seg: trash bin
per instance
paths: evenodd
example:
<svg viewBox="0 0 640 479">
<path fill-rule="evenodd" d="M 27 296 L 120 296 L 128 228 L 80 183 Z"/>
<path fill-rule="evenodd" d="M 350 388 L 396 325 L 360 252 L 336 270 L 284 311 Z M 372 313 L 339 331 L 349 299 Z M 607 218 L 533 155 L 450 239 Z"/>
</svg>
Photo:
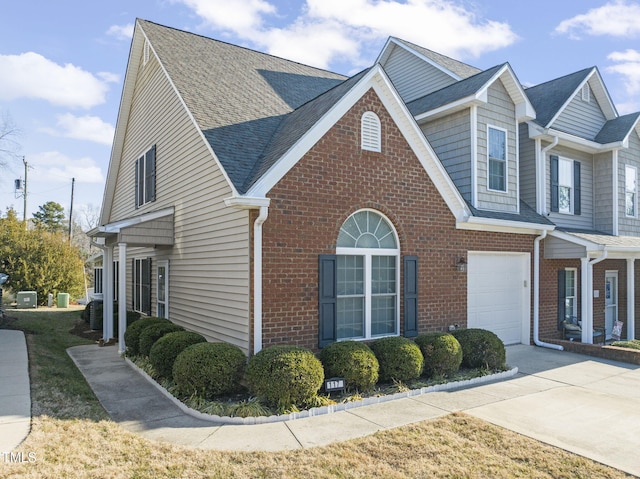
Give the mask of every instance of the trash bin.
<svg viewBox="0 0 640 479">
<path fill-rule="evenodd" d="M 69 306 L 69 293 L 58 293 L 57 298 L 57 307 L 60 308 L 68 308 Z"/>
</svg>

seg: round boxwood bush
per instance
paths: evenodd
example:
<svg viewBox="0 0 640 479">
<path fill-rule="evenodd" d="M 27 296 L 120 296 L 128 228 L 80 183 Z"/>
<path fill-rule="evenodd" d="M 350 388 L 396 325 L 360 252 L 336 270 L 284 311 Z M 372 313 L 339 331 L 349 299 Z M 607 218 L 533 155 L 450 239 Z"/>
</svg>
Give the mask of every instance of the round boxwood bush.
<svg viewBox="0 0 640 479">
<path fill-rule="evenodd" d="M 143 318 L 131 324 L 125 331 L 124 336 L 126 348 L 126 352 L 128 356 L 135 356 L 139 354 L 139 340 L 141 332 L 148 326 L 160 323 L 171 324 L 170 320 L 163 318 L 151 317 L 149 318 Z"/>
<path fill-rule="evenodd" d="M 169 333 L 179 331 L 184 331 L 183 327 L 171 323 L 167 324 L 163 323 L 148 326 L 140 333 L 138 351 L 143 356 L 148 356 L 152 347 L 157 340 Z"/>
<path fill-rule="evenodd" d="M 443 332 L 432 332 L 417 336 L 414 341 L 419 347 L 424 357 L 424 374 L 429 377 L 447 377 L 459 370 L 463 356 L 462 347 L 456 338 L 451 334 Z"/>
<path fill-rule="evenodd" d="M 201 334 L 190 331 L 174 331 L 166 334 L 156 341 L 151 348 L 149 355 L 150 362 L 157 373 L 166 378 L 171 378 L 173 365 L 178 355 L 189 346 L 207 341 Z"/>
<path fill-rule="evenodd" d="M 293 405 L 303 404 L 315 396 L 325 380 L 322 364 L 310 350 L 296 346 L 282 345 L 276 345 L 260 351 L 251 358 L 248 364 L 246 378 L 250 389 L 256 396 L 267 404 L 277 406 L 281 411 Z"/>
<path fill-rule="evenodd" d="M 348 389 L 354 389 L 365 391 L 371 390 L 378 380 L 379 374 L 379 364 L 377 359 L 373 352 L 366 344 L 355 341 L 343 341 L 331 343 L 320 352 L 320 360 L 324 368 L 325 377 L 344 377 Z"/>
<path fill-rule="evenodd" d="M 371 348 L 375 354 L 378 360 L 380 368 L 379 375 L 381 381 L 400 381 L 405 382 L 419 377 L 423 373 L 424 359 L 419 347 L 412 341 L 403 337 L 387 337 L 376 340 L 372 343 Z"/>
<path fill-rule="evenodd" d="M 461 329 L 451 332 L 459 342 L 462 348 L 463 354 L 462 366 L 472 368 L 485 368 L 491 370 L 500 370 L 506 368 L 506 354 L 504 345 L 494 332 L 482 329 L 471 328 L 469 329 Z"/>
<path fill-rule="evenodd" d="M 197 395 L 205 399 L 211 399 L 217 396 L 231 393 L 237 391 L 246 369 L 247 358 L 239 347 L 226 343 L 215 343 L 204 342 L 190 345 L 178 355 L 174 363 L 172 371 L 173 379 L 180 393 L 188 396 Z"/>
</svg>

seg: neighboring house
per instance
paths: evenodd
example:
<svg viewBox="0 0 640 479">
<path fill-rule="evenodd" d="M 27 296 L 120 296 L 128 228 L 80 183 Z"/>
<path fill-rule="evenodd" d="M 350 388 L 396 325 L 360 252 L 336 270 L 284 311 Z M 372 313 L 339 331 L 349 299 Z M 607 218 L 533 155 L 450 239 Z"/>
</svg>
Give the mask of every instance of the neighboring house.
<svg viewBox="0 0 640 479">
<path fill-rule="evenodd" d="M 566 184 L 547 187 L 558 149 L 558 178 L 565 174 L 564 157 L 585 162 L 562 149 L 564 137 L 552 146 L 555 121 L 573 122 L 568 114 L 540 120 L 534 89 L 524 90 L 508 63 L 484 71 L 391 37 L 374 66 L 350 78 L 138 19 L 133 38 L 101 214 L 101 225 L 90 233 L 103 248 L 103 277 L 105 337 L 112 337 L 112 298 L 119 298 L 120 319 L 127 308 L 149 315 L 163 316 L 214 341 L 229 341 L 251 354 L 273 344 L 295 344 L 315 349 L 340 339 L 369 339 L 390 335 L 410 336 L 457 326 L 482 327 L 495 331 L 506 344 L 538 342 L 539 330 L 548 338 L 558 338 L 558 283 L 547 281 L 553 270 L 580 266 L 580 256 L 600 250 L 578 234 L 559 230 L 562 210 L 552 217 L 552 207 L 539 207 L 545 194 L 566 201 Z M 637 121 L 617 117 L 611 104 L 592 142 L 575 141 L 591 154 L 589 182 L 596 166 L 606 170 L 605 150 L 595 153 L 596 135 L 629 150 L 629 162 L 638 155 Z M 608 184 L 612 202 L 618 189 L 630 197 L 618 177 L 626 174 L 617 152 L 619 175 Z M 610 223 L 628 231 L 634 229 L 623 209 Z M 589 228 L 591 236 L 609 218 L 605 205 Z M 561 241 L 573 245 L 573 255 L 547 259 L 564 251 Z M 588 210 L 584 185 L 580 191 L 582 214 Z M 634 246 L 622 245 L 630 264 Z M 550 170 L 536 168 L 547 155 Z M 624 126 L 629 127 L 625 139 L 616 140 Z M 575 186 L 569 192 L 575 213 Z M 608 97 L 602 85 L 596 93 Z M 120 348 L 125 347 L 120 326 Z"/>
</svg>

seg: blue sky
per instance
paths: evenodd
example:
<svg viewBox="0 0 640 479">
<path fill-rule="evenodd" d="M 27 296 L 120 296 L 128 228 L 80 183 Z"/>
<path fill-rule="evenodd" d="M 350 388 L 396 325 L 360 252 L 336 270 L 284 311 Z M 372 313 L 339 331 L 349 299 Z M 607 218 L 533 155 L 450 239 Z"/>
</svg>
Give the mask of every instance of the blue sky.
<svg viewBox="0 0 640 479">
<path fill-rule="evenodd" d="M 12 148 L 17 157 L 3 157 L 8 166 L 0 170 L 0 212 L 12 205 L 22 216 L 23 200 L 15 197 L 13 180 L 24 177 L 23 155 L 30 166 L 27 217 L 48 201 L 57 201 L 69 210 L 71 191 L 71 179 L 75 177 L 74 211 L 80 215 L 100 208 L 134 21 L 141 18 L 350 75 L 372 64 L 390 34 L 485 69 L 508 60 L 523 84 L 530 86 L 588 67 L 598 66 L 620 115 L 640 110 L 640 0 L 601 0 L 520 2 L 512 0 L 396 0 L 81 0 L 28 0 L 4 4 L 0 18 L 0 122 L 11 123 L 20 133 L 11 137 L 16 144 L 0 144 L 0 149 Z"/>
</svg>

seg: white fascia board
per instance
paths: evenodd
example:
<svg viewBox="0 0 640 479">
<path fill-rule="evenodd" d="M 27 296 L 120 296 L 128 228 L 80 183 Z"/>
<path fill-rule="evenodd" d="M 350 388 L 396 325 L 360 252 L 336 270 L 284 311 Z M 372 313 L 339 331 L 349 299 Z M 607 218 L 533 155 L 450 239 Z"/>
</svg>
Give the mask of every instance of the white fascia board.
<svg viewBox="0 0 640 479">
<path fill-rule="evenodd" d="M 586 77 L 567 99 L 565 103 L 558 109 L 556 113 L 548 123 L 544 127 L 548 127 L 553 124 L 564 111 L 569 104 L 581 90 L 582 86 L 590 79 L 594 72 L 596 68 L 593 68 L 590 74 L 586 76 Z"/>
<path fill-rule="evenodd" d="M 581 246 L 585 247 L 587 251 L 596 252 L 603 251 L 605 248 L 605 246 L 570 234 L 565 232 L 559 231 L 550 232 L 550 236 Z"/>
<path fill-rule="evenodd" d="M 471 214 L 464 200 L 443 167 L 435 153 L 380 65 L 376 65 L 345 95 L 270 168 L 243 196 L 264 198 L 275 185 L 353 106 L 369 89 L 373 89 L 394 121 L 401 131 L 453 214 L 458 219 L 463 219 Z"/>
<path fill-rule="evenodd" d="M 262 207 L 269 207 L 271 199 L 263 197 L 232 196 L 224 199 L 225 205 L 229 207 L 233 207 L 241 209 L 256 209 Z"/>
<path fill-rule="evenodd" d="M 486 99 L 479 98 L 478 94 L 473 94 L 453 102 L 415 116 L 415 121 L 420 122 L 426 120 L 456 111 L 486 102 Z"/>
<path fill-rule="evenodd" d="M 488 232 L 494 232 L 520 234 L 533 234 L 538 235 L 545 231 L 551 232 L 555 229 L 555 225 L 544 225 L 540 224 L 480 217 L 472 216 L 463 221 L 459 221 L 455 224 L 457 229 L 466 230 Z"/>
<path fill-rule="evenodd" d="M 165 217 L 174 214 L 174 207 L 164 208 L 164 209 L 151 212 L 138 216 L 132 217 L 109 224 L 103 225 L 96 228 L 100 233 L 119 233 L 122 229 L 146 222 Z"/>
<path fill-rule="evenodd" d="M 534 108 L 510 65 L 506 64 L 504 68 L 500 70 L 498 77 L 501 79 L 511 98 L 514 102 L 516 109 L 516 118 L 518 122 L 532 120 L 536 118 L 536 113 Z"/>
<path fill-rule="evenodd" d="M 594 68 L 593 72 L 588 77 L 587 82 L 593 77 L 596 82 L 596 88 L 591 88 L 596 96 L 597 101 L 603 111 L 607 120 L 615 119 L 619 116 L 616 108 L 601 76 L 598 69 Z"/>
<path fill-rule="evenodd" d="M 558 130 L 548 128 L 544 128 L 529 120 L 529 139 L 543 139 L 551 142 L 557 137 L 560 145 L 566 146 L 593 154 L 601 153 L 618 149 L 628 147 L 628 141 L 621 141 L 602 144 Z"/>
</svg>

